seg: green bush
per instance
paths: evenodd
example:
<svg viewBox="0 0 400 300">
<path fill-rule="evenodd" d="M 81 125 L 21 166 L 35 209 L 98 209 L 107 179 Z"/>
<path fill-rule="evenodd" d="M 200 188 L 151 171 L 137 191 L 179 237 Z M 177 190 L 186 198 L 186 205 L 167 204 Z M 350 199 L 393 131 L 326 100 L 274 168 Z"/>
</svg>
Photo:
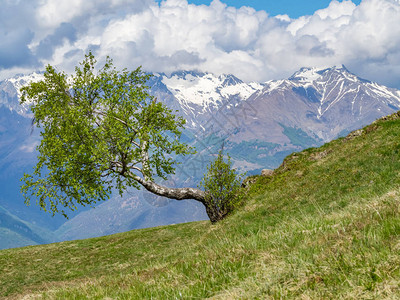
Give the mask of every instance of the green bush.
<svg viewBox="0 0 400 300">
<path fill-rule="evenodd" d="M 223 152 L 221 149 L 215 161 L 214 159 L 207 168 L 207 172 L 198 186 L 204 189 L 206 194 L 205 201 L 206 211 L 212 223 L 216 222 L 223 219 L 237 207 L 243 203 L 244 194 L 241 189 L 241 182 L 243 178 L 243 175 L 238 175 L 236 169 L 232 169 L 232 164 L 230 156 L 227 154 L 227 161 L 224 160 Z"/>
</svg>

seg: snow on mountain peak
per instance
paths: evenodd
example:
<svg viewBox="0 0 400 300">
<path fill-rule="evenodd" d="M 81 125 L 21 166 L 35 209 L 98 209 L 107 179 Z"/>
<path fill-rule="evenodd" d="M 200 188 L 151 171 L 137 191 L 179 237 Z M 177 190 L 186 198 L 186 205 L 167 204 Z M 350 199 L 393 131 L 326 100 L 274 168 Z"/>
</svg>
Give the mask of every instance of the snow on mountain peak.
<svg viewBox="0 0 400 300">
<path fill-rule="evenodd" d="M 184 72 L 176 72 L 168 76 L 163 77 L 162 81 L 178 100 L 185 103 L 192 103 L 201 106 L 206 106 L 220 102 L 225 99 L 236 95 L 242 99 L 246 99 L 257 90 L 262 88 L 262 84 L 254 83 L 247 84 L 232 75 L 222 75 L 218 76 L 208 73 Z"/>
<path fill-rule="evenodd" d="M 20 89 L 27 84 L 31 82 L 36 82 L 43 79 L 43 74 L 35 72 L 29 75 L 18 75 L 12 78 L 10 78 L 0 82 L 0 90 L 4 92 L 0 96 L 0 106 L 4 106 L 13 111 L 14 111 L 23 116 L 29 116 L 29 109 L 30 103 L 25 103 L 20 105 L 19 101 L 21 97 Z"/>
<path fill-rule="evenodd" d="M 319 79 L 327 72 L 332 72 L 336 71 L 342 74 L 348 79 L 352 81 L 353 81 L 357 78 L 354 74 L 350 73 L 344 65 L 340 65 L 342 66 L 334 66 L 330 68 L 318 68 L 312 67 L 314 68 L 304 67 L 302 68 L 298 71 L 293 74 L 289 79 L 289 80 L 296 81 L 300 83 L 305 84 L 309 83 L 310 84 Z"/>
<path fill-rule="evenodd" d="M 44 78 L 43 73 L 37 72 L 35 72 L 28 75 L 18 75 L 12 78 L 6 80 L 9 82 L 13 85 L 17 92 L 19 99 L 21 96 L 21 94 L 20 89 L 24 86 L 32 82 L 37 82 L 43 79 Z"/>
<path fill-rule="evenodd" d="M 289 79 L 290 80 L 294 80 L 298 81 L 302 83 L 311 83 L 316 80 L 320 78 L 324 72 L 325 71 L 329 69 L 311 68 L 303 67 L 298 71 L 293 74 Z"/>
</svg>

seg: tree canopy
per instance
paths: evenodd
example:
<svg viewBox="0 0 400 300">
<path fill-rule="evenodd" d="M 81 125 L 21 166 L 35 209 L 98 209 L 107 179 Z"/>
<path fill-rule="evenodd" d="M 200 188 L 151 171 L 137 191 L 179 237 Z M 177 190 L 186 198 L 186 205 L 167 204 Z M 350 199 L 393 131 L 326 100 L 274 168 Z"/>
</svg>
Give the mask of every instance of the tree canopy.
<svg viewBox="0 0 400 300">
<path fill-rule="evenodd" d="M 24 174 L 22 192 L 28 204 L 32 197 L 36 199 L 41 208 L 54 214 L 60 213 L 66 216 L 66 208 L 75 210 L 77 204 L 88 205 L 109 198 L 113 189 L 117 189 L 121 195 L 128 187 L 138 188 L 142 186 L 156 194 L 179 200 L 186 199 L 196 199 L 204 204 L 205 192 L 192 188 L 169 188 L 154 183 L 154 176 L 164 178 L 175 171 L 175 156 L 193 153 L 193 149 L 179 140 L 185 122 L 183 118 L 177 116 L 162 103 L 150 95 L 146 83 L 150 77 L 139 68 L 133 71 L 123 70 L 118 72 L 109 57 L 103 67 L 96 71 L 96 60 L 90 52 L 76 69 L 74 75 L 70 76 L 63 72 L 58 72 L 53 66 L 47 66 L 43 81 L 33 82 L 22 88 L 21 103 L 28 102 L 32 104 L 31 109 L 34 115 L 34 124 L 41 129 L 41 141 L 38 147 L 38 161 L 32 174 Z"/>
</svg>

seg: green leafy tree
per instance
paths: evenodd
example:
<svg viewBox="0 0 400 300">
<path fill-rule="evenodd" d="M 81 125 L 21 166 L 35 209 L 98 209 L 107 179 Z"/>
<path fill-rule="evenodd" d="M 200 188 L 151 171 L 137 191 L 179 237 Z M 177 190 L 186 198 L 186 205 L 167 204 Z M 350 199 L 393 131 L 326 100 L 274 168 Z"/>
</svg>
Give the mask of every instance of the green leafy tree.
<svg viewBox="0 0 400 300">
<path fill-rule="evenodd" d="M 114 188 L 122 195 L 128 187 L 138 188 L 143 187 L 154 194 L 177 200 L 192 199 L 202 202 L 212 223 L 222 219 L 240 203 L 240 180 L 231 168 L 230 158 L 225 163 L 221 151 L 216 161 L 212 163 L 202 183 L 204 190 L 193 188 L 169 188 L 153 182 L 156 177 L 166 179 L 168 174 L 174 174 L 176 162 L 173 158 L 177 155 L 187 155 L 195 152 L 189 146 L 179 141 L 185 121 L 149 94 L 146 84 L 150 77 L 139 68 L 133 71 L 117 71 L 108 57 L 102 69 L 95 71 L 96 60 L 90 52 L 81 64 L 76 67 L 74 75 L 69 77 L 63 72 L 57 72 L 54 67 L 48 65 L 42 81 L 32 83 L 22 88 L 21 103 L 28 102 L 32 104 L 31 109 L 34 115 L 34 124 L 41 129 L 41 142 L 38 148 L 38 162 L 32 174 L 24 174 L 22 192 L 28 205 L 31 198 L 35 198 L 42 209 L 54 213 L 60 213 L 67 217 L 66 209 L 76 210 L 77 205 L 90 205 L 109 198 Z"/>
<path fill-rule="evenodd" d="M 223 149 L 221 149 L 217 157 L 207 168 L 207 172 L 200 183 L 200 187 L 204 188 L 205 194 L 205 204 L 208 216 L 213 223 L 223 219 L 237 207 L 242 204 L 244 196 L 241 188 L 242 176 L 238 175 L 235 169 L 232 168 L 231 156 L 227 155 L 227 161 L 224 160 Z"/>
<path fill-rule="evenodd" d="M 142 187 L 155 194 L 178 200 L 195 199 L 206 205 L 204 191 L 193 188 L 169 188 L 155 183 L 153 178 L 157 176 L 165 179 L 168 174 L 174 173 L 175 155 L 185 155 L 193 153 L 192 149 L 179 140 L 185 120 L 174 115 L 172 111 L 149 94 L 146 84 L 150 76 L 142 72 L 140 68 L 133 71 L 117 71 L 109 58 L 100 70 L 95 70 L 96 60 L 90 52 L 81 64 L 76 67 L 74 75 L 70 77 L 51 66 L 47 66 L 43 81 L 32 83 L 22 88 L 21 103 L 27 102 L 32 103 L 31 109 L 34 115 L 34 124 L 41 129 L 41 142 L 38 148 L 38 162 L 32 174 L 24 174 L 22 192 L 28 205 L 31 198 L 36 198 L 38 203 L 43 210 L 66 215 L 66 208 L 76 210 L 77 204 L 89 205 L 108 198 L 115 187 L 121 194 L 129 187 Z"/>
</svg>

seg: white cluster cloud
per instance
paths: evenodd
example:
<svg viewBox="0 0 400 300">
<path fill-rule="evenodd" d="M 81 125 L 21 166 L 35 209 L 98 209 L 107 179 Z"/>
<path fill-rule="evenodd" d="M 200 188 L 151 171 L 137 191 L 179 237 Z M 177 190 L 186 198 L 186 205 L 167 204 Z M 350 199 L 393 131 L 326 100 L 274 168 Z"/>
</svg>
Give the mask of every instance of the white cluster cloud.
<svg viewBox="0 0 400 300">
<path fill-rule="evenodd" d="M 34 69 L 48 62 L 70 71 L 90 48 L 100 60 L 109 54 L 118 66 L 132 68 L 142 65 L 145 70 L 156 72 L 170 72 L 183 69 L 198 70 L 216 73 L 231 73 L 247 81 L 262 81 L 286 77 L 303 66 L 326 67 L 343 64 L 356 74 L 400 89 L 400 0 L 364 0 L 357 6 L 349 0 L 341 1 L 333 0 L 327 8 L 316 11 L 313 15 L 292 19 L 285 15 L 271 17 L 266 11 L 257 11 L 249 7 L 235 8 L 229 7 L 220 0 L 214 0 L 209 6 L 188 4 L 187 0 L 163 0 L 160 5 L 153 0 L 101 0 L 97 1 L 81 0 L 22 0 L 15 4 L 6 5 L 6 11 L 18 10 L 17 18 L 27 20 L 16 23 L 10 16 L 0 13 L 0 17 L 8 19 L 8 29 L 0 29 L 0 36 L 4 42 L 0 48 L 0 75 L 15 69 Z M 6 34 L 11 30 L 15 33 L 12 38 Z M 20 55 L 20 59 L 12 55 L 13 51 Z M 27 15 L 28 6 L 32 16 Z"/>
</svg>

